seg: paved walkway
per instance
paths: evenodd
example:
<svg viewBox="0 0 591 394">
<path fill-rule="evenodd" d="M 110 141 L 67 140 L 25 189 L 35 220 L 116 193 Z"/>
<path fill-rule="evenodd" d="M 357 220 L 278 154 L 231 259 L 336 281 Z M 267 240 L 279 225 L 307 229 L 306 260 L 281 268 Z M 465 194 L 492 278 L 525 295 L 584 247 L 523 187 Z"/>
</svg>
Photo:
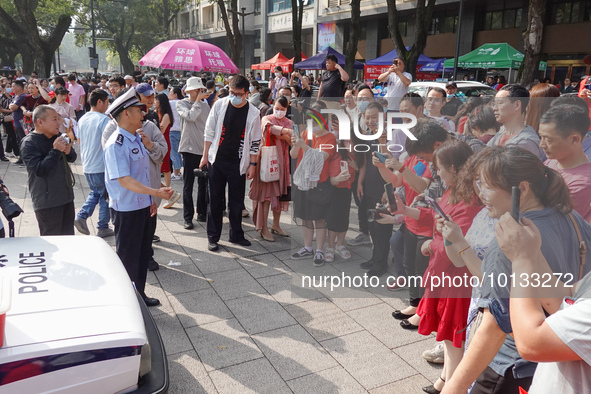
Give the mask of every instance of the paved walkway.
<svg viewBox="0 0 591 394">
<path fill-rule="evenodd" d="M 334 263 L 315 269 L 311 260 L 290 260 L 291 250 L 300 248 L 301 230 L 291 223 L 291 214 L 282 214 L 283 228 L 291 234 L 291 238 L 277 237 L 274 243 L 263 241 L 255 231 L 251 219 L 246 219 L 243 225 L 252 247 L 237 247 L 226 242 L 228 232 L 226 223 L 219 252 L 208 252 L 204 223 L 197 223 L 194 230 L 183 230 L 182 208 L 179 201 L 171 210 L 160 209 L 157 233 L 162 241 L 155 245 L 155 257 L 162 267 L 148 276 L 147 294 L 160 299 L 162 306 L 151 309 L 167 349 L 170 373 L 170 393 L 365 393 L 422 393 L 421 388 L 436 379 L 442 368 L 425 362 L 419 354 L 435 345 L 434 338 L 403 330 L 391 316 L 393 309 L 405 306 L 406 290 L 391 292 L 383 287 L 330 292 L 298 286 L 302 275 L 363 275 L 358 264 L 371 256 L 370 246 L 352 248 L 353 258 L 346 263 L 337 256 Z M 12 197 L 26 211 L 16 222 L 17 237 L 38 236 L 38 229 L 27 187 L 27 171 L 11 163 L 0 162 L 0 175 L 8 186 Z M 72 168 L 76 176 L 75 205 L 80 208 L 89 190 L 78 161 Z M 356 235 L 356 208 L 353 204 L 351 237 Z M 98 209 L 88 223 L 92 233 L 98 216 Z M 176 191 L 182 191 L 182 182 L 172 182 Z M 106 240 L 114 247 L 114 237 Z"/>
</svg>

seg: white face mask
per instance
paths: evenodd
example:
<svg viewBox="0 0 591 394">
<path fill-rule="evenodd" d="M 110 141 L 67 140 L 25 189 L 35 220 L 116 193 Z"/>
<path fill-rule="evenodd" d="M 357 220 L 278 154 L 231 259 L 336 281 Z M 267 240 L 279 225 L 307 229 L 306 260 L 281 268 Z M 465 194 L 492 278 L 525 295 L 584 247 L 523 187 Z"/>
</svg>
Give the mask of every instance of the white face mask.
<svg viewBox="0 0 591 394">
<path fill-rule="evenodd" d="M 285 117 L 287 113 L 287 111 L 280 110 L 276 110 L 275 108 L 274 113 L 276 118 L 281 119 Z"/>
<path fill-rule="evenodd" d="M 280 72 L 276 72 L 275 75 L 277 78 L 281 78 L 282 77 L 282 73 Z"/>
</svg>

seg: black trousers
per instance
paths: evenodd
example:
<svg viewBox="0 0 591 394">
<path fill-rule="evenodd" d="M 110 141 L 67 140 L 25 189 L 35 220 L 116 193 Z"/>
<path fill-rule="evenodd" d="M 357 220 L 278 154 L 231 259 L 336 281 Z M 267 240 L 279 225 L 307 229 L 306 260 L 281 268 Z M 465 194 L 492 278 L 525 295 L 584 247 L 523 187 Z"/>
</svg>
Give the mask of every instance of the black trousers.
<svg viewBox="0 0 591 394">
<path fill-rule="evenodd" d="M 470 392 L 472 394 L 519 394 L 519 387 L 520 387 L 527 391 L 530 387 L 533 379 L 533 377 L 519 378 L 514 378 L 512 369 L 507 370 L 504 376 L 497 374 L 492 368 L 488 367 L 476 380 Z"/>
<path fill-rule="evenodd" d="M 221 159 L 210 165 L 209 172 L 209 203 L 207 221 L 207 231 L 209 242 L 217 243 L 221 237 L 223 219 L 225 187 L 228 185 L 228 215 L 230 223 L 230 228 L 229 237 L 231 241 L 239 241 L 244 239 L 244 233 L 241 226 L 242 218 L 242 210 L 244 206 L 245 186 L 245 175 L 240 175 L 240 161 L 229 161 Z"/>
<path fill-rule="evenodd" d="M 152 244 L 153 244 L 153 237 L 154 237 L 157 226 L 157 215 L 152 216 L 154 217 L 149 216 L 150 236 L 150 250 L 149 257 L 148 261 L 153 260 L 154 252 Z"/>
<path fill-rule="evenodd" d="M 388 257 L 390 249 L 390 240 L 393 230 L 393 224 L 381 224 L 375 221 L 369 223 L 369 230 L 372 242 L 372 254 L 373 268 L 387 268 L 388 264 Z"/>
<path fill-rule="evenodd" d="M 74 203 L 73 201 L 64 205 L 35 211 L 41 236 L 52 235 L 74 235 L 74 228 L 75 210 Z"/>
<path fill-rule="evenodd" d="M 184 169 L 183 174 L 183 217 L 186 223 L 192 221 L 195 213 L 195 206 L 193 198 L 194 182 L 195 180 L 194 169 L 197 169 L 202 158 L 202 155 L 198 155 L 182 152 L 183 164 Z M 197 192 L 197 202 L 196 209 L 197 215 L 207 215 L 207 185 L 208 179 L 203 177 L 197 177 L 197 183 L 198 187 Z"/>
<path fill-rule="evenodd" d="M 358 208 L 358 215 L 359 229 L 362 234 L 369 235 L 369 224 L 367 220 L 367 209 L 368 209 L 365 205 L 363 200 L 359 200 L 357 193 L 357 177 L 351 185 L 351 192 L 352 190 L 354 200 Z"/>
<path fill-rule="evenodd" d="M 408 285 L 409 283 L 410 305 L 416 307 L 417 307 L 424 293 L 424 288 L 419 286 L 420 281 L 417 277 L 422 277 L 429 263 L 429 256 L 424 256 L 421 252 L 421 247 L 423 243 L 432 238 L 417 235 L 406 229 L 404 232 L 404 266 L 406 273 L 409 278 Z M 414 279 L 409 277 L 415 277 Z"/>
<path fill-rule="evenodd" d="M 6 152 L 10 153 L 13 152 L 17 157 L 20 153 L 20 150 L 18 145 L 16 143 L 16 136 L 14 128 L 12 122 L 4 122 L 3 124 L 7 134 L 6 148 Z"/>
<path fill-rule="evenodd" d="M 150 222 L 150 209 L 147 207 L 142 209 L 128 212 L 119 212 L 113 209 L 110 209 L 112 221 L 113 221 L 116 241 L 116 252 L 123 264 L 131 280 L 140 294 L 145 298 L 145 286 L 150 255 L 153 231 Z"/>
<path fill-rule="evenodd" d="M 17 147 L 18 153 L 14 152 L 14 154 L 20 157 L 20 145 L 22 140 L 25 136 L 25 133 L 23 129 L 17 126 L 18 127 L 15 127 L 16 144 L 15 146 Z"/>
</svg>

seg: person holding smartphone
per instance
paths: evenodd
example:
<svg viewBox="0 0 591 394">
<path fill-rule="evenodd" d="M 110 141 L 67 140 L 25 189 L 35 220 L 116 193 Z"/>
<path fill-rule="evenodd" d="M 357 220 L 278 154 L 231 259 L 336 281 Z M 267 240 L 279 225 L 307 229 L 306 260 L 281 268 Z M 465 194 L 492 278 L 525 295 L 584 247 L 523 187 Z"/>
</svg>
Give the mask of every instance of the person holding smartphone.
<svg viewBox="0 0 591 394">
<path fill-rule="evenodd" d="M 448 186 L 439 203 L 433 202 L 434 209 L 420 207 L 416 208 L 407 207 L 397 195 L 397 209 L 391 214 L 401 214 L 416 219 L 422 225 L 429 225 L 435 230 L 433 239 L 424 243 L 422 247 L 423 255 L 429 256 L 429 263 L 423 278 L 425 293 L 420 302 L 416 313 L 420 319 L 418 330 L 420 334 L 429 335 L 433 332 L 437 333 L 436 341 L 444 341 L 444 364 L 442 376 L 432 386 L 422 389 L 427 392 L 435 392 L 442 389 L 446 381 L 451 378 L 462 357 L 466 333 L 461 329 L 465 326 L 470 302 L 471 288 L 469 284 L 462 286 L 438 286 L 432 278 L 441 278 L 444 273 L 453 278 L 471 274 L 466 267 L 455 267 L 446 253 L 445 242 L 441 233 L 442 227 L 437 221 L 441 214 L 452 219 L 462 230 L 463 235 L 467 232 L 476 216 L 482 207 L 473 191 L 471 182 L 466 182 L 464 177 L 458 176 L 473 152 L 466 143 L 454 139 L 441 145 L 433 154 L 433 162 L 438 174 Z M 381 222 L 393 222 L 393 216 L 382 214 Z"/>
<path fill-rule="evenodd" d="M 387 82 L 387 91 L 385 96 L 388 101 L 388 110 L 397 111 L 399 110 L 400 99 L 408 92 L 408 88 L 412 81 L 412 75 L 409 73 L 404 71 L 405 65 L 403 60 L 399 57 L 393 59 L 393 63 L 387 71 L 378 77 L 378 82 Z"/>
</svg>

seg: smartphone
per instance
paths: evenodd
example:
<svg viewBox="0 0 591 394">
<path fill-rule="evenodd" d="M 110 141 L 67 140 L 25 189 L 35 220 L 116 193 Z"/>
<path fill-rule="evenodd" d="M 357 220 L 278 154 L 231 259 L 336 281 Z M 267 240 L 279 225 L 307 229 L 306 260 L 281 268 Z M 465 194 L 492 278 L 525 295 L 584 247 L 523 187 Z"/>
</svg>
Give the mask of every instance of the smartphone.
<svg viewBox="0 0 591 394">
<path fill-rule="evenodd" d="M 514 219 L 515 221 L 519 222 L 520 210 L 520 190 L 518 186 L 513 186 L 512 188 L 511 205 L 511 215 Z"/>
<path fill-rule="evenodd" d="M 340 161 L 340 166 L 341 172 L 346 171 L 348 172 L 348 165 L 347 161 Z"/>
<path fill-rule="evenodd" d="M 390 211 L 393 212 L 397 210 L 396 198 L 395 198 L 393 185 L 390 183 L 388 183 L 384 185 L 384 187 L 385 193 L 390 207 Z"/>
<path fill-rule="evenodd" d="M 293 135 L 297 137 L 297 138 L 301 138 L 300 137 L 299 129 L 297 124 L 293 124 L 292 129 L 292 131 Z"/>
<path fill-rule="evenodd" d="M 445 220 L 449 221 L 448 217 L 443 211 L 439 205 L 436 200 L 428 196 L 423 197 L 425 200 L 436 212 L 438 214 Z"/>
<path fill-rule="evenodd" d="M 416 176 L 417 174 L 420 178 L 422 176 L 427 168 L 425 164 L 424 163 L 419 161 L 413 168 L 415 170 Z"/>
<path fill-rule="evenodd" d="M 375 153 L 374 151 L 375 156 L 379 159 L 381 163 L 385 163 L 387 156 L 381 153 L 376 151 Z"/>
</svg>

